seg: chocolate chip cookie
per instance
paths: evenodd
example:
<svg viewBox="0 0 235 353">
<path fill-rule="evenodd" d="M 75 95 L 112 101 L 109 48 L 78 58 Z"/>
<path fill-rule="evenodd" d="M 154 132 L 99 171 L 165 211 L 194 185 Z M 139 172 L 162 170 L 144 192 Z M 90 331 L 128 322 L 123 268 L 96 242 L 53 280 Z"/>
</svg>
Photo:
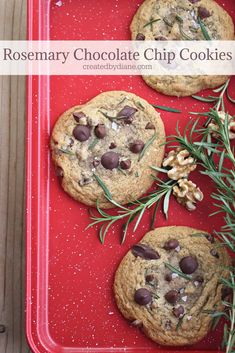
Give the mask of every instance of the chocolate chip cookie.
<svg viewBox="0 0 235 353">
<path fill-rule="evenodd" d="M 226 278 L 229 273 L 227 268 L 230 264 L 230 259 L 225 249 L 209 234 L 203 231 L 187 227 L 174 226 L 158 228 L 146 234 L 139 244 L 134 245 L 124 258 L 116 272 L 114 286 L 115 298 L 119 309 L 123 315 L 135 325 L 141 327 L 145 334 L 155 342 L 165 345 L 177 346 L 194 344 L 199 341 L 208 333 L 211 323 L 211 313 L 222 310 L 223 306 L 221 300 L 226 290 L 220 282 L 221 277 Z"/>
<path fill-rule="evenodd" d="M 135 15 L 131 24 L 132 40 L 205 40 L 199 22 L 201 18 L 211 39 L 216 40 L 234 40 L 234 25 L 232 19 L 226 11 L 213 0 L 145 0 Z M 156 90 L 167 95 L 180 96 L 187 96 L 196 93 L 202 89 L 213 88 L 222 84 L 226 81 L 227 76 L 145 76 L 143 77 L 147 84 Z"/>
<path fill-rule="evenodd" d="M 75 199 L 87 205 L 95 206 L 98 199 L 101 208 L 109 208 L 113 206 L 106 198 L 101 184 L 106 186 L 115 201 L 122 204 L 135 200 L 148 190 L 153 181 L 151 165 L 160 166 L 163 158 L 165 137 L 164 126 L 159 114 L 147 101 L 131 93 L 120 91 L 109 91 L 101 94 L 85 104 L 74 107 L 67 111 L 58 119 L 52 132 L 51 143 L 52 157 L 56 167 L 56 171 L 60 178 L 64 190 Z"/>
</svg>

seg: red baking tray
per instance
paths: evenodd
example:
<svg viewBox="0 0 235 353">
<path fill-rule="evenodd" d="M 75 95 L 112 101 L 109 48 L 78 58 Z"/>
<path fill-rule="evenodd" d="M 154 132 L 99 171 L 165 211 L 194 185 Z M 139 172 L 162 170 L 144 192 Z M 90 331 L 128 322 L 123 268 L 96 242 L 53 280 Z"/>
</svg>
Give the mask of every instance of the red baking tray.
<svg viewBox="0 0 235 353">
<path fill-rule="evenodd" d="M 196 345 L 180 349 L 160 347 L 152 342 L 123 318 L 116 308 L 112 292 L 112 286 L 114 273 L 120 261 L 131 245 L 139 241 L 149 228 L 150 214 L 146 214 L 141 226 L 136 233 L 130 231 L 124 246 L 120 245 L 119 227 L 113 227 L 103 246 L 99 242 L 96 229 L 83 230 L 89 223 L 88 208 L 74 201 L 63 192 L 56 177 L 50 160 L 49 137 L 53 125 L 62 112 L 74 105 L 83 103 L 103 91 L 110 90 L 125 90 L 133 92 L 152 103 L 176 107 L 182 110 L 183 114 L 161 113 L 168 135 L 174 133 L 177 120 L 182 130 L 189 119 L 188 111 L 205 109 L 206 105 L 189 98 L 178 99 L 164 96 L 149 88 L 140 77 L 134 76 L 67 76 L 37 77 L 28 77 L 27 161 L 27 279 L 26 298 L 27 336 L 29 344 L 35 353 L 126 352 L 136 353 L 145 352 L 169 352 L 190 351 L 195 352 L 218 351 L 222 334 L 221 325 L 203 341 Z M 28 0 L 28 38 L 34 40 L 52 40 L 111 39 L 115 40 L 130 39 L 129 24 L 141 1 L 137 0 L 61 0 Z M 160 213 L 155 226 L 174 225 L 186 225 L 203 229 L 209 231 L 218 230 L 223 223 L 222 217 L 207 218 L 213 210 L 210 195 L 213 189 L 211 183 L 196 171 L 192 177 L 207 195 L 195 213 L 189 213 L 172 200 L 169 213 L 169 221 Z M 235 1 L 222 0 L 218 2 L 228 10 L 231 15 L 235 18 Z M 231 93 L 235 97 L 234 79 L 232 79 Z M 235 107 L 229 104 L 230 112 Z"/>
</svg>

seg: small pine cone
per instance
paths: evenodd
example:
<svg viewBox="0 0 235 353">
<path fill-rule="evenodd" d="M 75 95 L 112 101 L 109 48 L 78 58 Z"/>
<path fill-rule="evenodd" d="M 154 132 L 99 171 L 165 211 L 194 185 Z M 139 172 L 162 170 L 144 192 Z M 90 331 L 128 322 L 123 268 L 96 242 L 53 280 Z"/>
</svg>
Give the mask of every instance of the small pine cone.
<svg viewBox="0 0 235 353">
<path fill-rule="evenodd" d="M 193 183 L 193 182 L 186 179 L 182 179 L 178 180 L 178 185 L 174 186 L 173 189 L 173 194 L 176 198 L 176 200 L 188 210 L 193 212 L 196 208 L 196 203 L 203 200 L 203 194 L 202 192 L 197 185 Z"/>
<path fill-rule="evenodd" d="M 187 150 L 183 150 L 177 147 L 176 151 L 170 151 L 168 155 L 164 160 L 163 163 L 163 167 L 172 167 L 168 172 L 167 174 L 170 179 L 174 180 L 178 180 L 181 178 L 187 178 L 190 172 L 196 169 L 196 164 L 194 159 L 192 158 Z"/>
<path fill-rule="evenodd" d="M 235 139 L 235 122 L 234 118 L 230 115 L 228 115 L 228 122 L 229 136 L 230 140 Z M 207 126 L 211 129 L 211 133 L 213 137 L 218 138 L 219 136 L 220 135 L 216 132 L 219 131 L 219 127 L 215 121 L 214 120 Z M 219 111 L 218 114 L 221 120 L 222 124 L 224 124 L 226 116 L 226 113 L 222 111 Z"/>
</svg>

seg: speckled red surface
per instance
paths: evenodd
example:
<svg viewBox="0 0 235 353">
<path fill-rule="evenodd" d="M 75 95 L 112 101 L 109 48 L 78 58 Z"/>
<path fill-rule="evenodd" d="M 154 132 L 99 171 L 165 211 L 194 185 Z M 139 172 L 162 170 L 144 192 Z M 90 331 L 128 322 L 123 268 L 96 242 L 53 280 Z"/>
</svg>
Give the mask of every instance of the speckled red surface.
<svg viewBox="0 0 235 353">
<path fill-rule="evenodd" d="M 27 193 L 27 335 L 34 352 L 76 353 L 83 352 L 86 347 L 88 352 L 110 352 L 112 347 L 113 352 L 153 352 L 168 351 L 177 352 L 174 348 L 167 349 L 158 346 L 145 337 L 138 329 L 131 327 L 118 311 L 115 305 L 112 292 L 112 286 L 114 273 L 121 259 L 131 245 L 139 241 L 148 229 L 151 212 L 146 214 L 137 232 L 130 231 L 125 244 L 120 246 L 120 238 L 119 225 L 112 228 L 103 247 L 99 242 L 96 229 L 83 230 L 89 223 L 87 207 L 74 201 L 63 192 L 56 177 L 50 159 L 48 144 L 51 129 L 56 120 L 63 111 L 74 105 L 84 103 L 101 92 L 108 90 L 125 90 L 136 93 L 151 103 L 176 107 L 182 110 L 182 114 L 176 114 L 161 112 L 167 135 L 174 133 L 177 120 L 181 130 L 192 117 L 187 112 L 207 109 L 207 105 L 188 98 L 178 99 L 164 96 L 149 88 L 139 76 L 94 76 L 74 77 L 54 76 L 50 78 L 29 78 L 28 85 Z M 38 39 L 46 39 L 47 34 L 52 40 L 111 39 L 130 39 L 129 24 L 141 1 L 113 0 L 65 0 L 59 1 L 29 0 L 29 38 Z M 170 203 L 169 220 L 165 220 L 160 211 L 155 226 L 172 225 L 186 225 L 210 231 L 218 230 L 223 223 L 222 216 L 207 218 L 214 209 L 210 195 L 213 190 L 212 184 L 197 172 L 193 172 L 192 177 L 204 192 L 205 198 L 195 213 L 188 213 L 172 199 Z M 205 340 L 195 346 L 181 349 L 188 351 L 218 350 L 221 338 L 221 326 L 214 332 L 209 334 Z M 217 1 L 228 10 L 231 15 L 235 17 L 235 1 Z M 231 113 L 235 114 L 235 105 L 228 104 Z M 231 92 L 235 97 L 234 79 L 232 79 Z M 37 29 L 40 22 L 41 28 Z"/>
</svg>

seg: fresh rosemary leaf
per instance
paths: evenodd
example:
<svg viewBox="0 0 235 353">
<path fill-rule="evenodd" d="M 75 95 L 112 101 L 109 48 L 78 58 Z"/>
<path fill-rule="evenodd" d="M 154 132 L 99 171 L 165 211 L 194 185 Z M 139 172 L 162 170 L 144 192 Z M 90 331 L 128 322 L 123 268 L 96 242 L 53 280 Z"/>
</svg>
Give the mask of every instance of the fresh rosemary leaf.
<svg viewBox="0 0 235 353">
<path fill-rule="evenodd" d="M 152 24 L 161 20 L 162 19 L 153 19 L 151 20 L 142 27 L 145 28 L 148 26 L 151 26 Z"/>
<path fill-rule="evenodd" d="M 76 155 L 71 151 L 66 149 L 60 148 L 59 147 L 59 151 L 65 154 L 72 155 Z"/>
<path fill-rule="evenodd" d="M 178 331 L 182 325 L 183 321 L 183 319 L 185 315 L 181 318 L 179 318 L 176 328 L 176 331 Z"/>
<path fill-rule="evenodd" d="M 200 101 L 209 103 L 217 101 L 217 99 L 208 98 L 195 95 L 190 96 L 195 99 Z"/>
<path fill-rule="evenodd" d="M 181 277 L 187 280 L 192 280 L 192 276 L 185 274 L 181 271 L 170 264 L 169 263 L 165 263 L 165 265 L 168 269 L 174 273 L 178 274 Z"/>
<path fill-rule="evenodd" d="M 157 214 L 158 209 L 160 204 L 160 200 L 156 202 L 154 209 L 152 218 L 151 223 L 151 229 L 154 229 L 154 226 Z"/>
<path fill-rule="evenodd" d="M 158 167 L 155 166 L 151 166 L 151 170 L 152 169 L 158 172 L 166 173 L 167 175 L 168 171 L 168 170 Z"/>
<path fill-rule="evenodd" d="M 99 139 L 95 138 L 90 145 L 89 144 L 88 150 L 92 150 L 96 145 L 99 141 Z"/>
<path fill-rule="evenodd" d="M 100 110 L 99 111 L 100 113 L 108 119 L 112 121 L 115 119 L 117 118 L 115 117 L 109 116 L 108 114 Z"/>
<path fill-rule="evenodd" d="M 138 161 L 140 161 L 143 157 L 148 148 L 150 147 L 155 140 L 157 136 L 157 135 L 155 132 L 154 135 L 146 142 L 144 147 L 139 156 Z"/>
<path fill-rule="evenodd" d="M 187 34 L 185 32 L 183 29 L 182 25 L 180 23 L 179 25 L 179 29 L 182 36 L 185 40 L 192 40 L 194 39 Z"/>
<path fill-rule="evenodd" d="M 200 26 L 202 33 L 205 39 L 209 41 L 211 40 L 211 38 L 204 23 L 203 22 L 199 16 L 198 18 L 198 22 Z"/>
<path fill-rule="evenodd" d="M 235 104 L 235 99 L 232 98 L 229 94 L 228 90 L 226 90 L 227 97 L 229 100 L 231 102 Z"/>
<path fill-rule="evenodd" d="M 152 104 L 153 107 L 158 109 L 170 112 L 176 113 L 180 113 L 182 112 L 178 109 L 165 106 L 158 105 Z"/>
<path fill-rule="evenodd" d="M 175 17 L 178 22 L 183 23 L 183 21 L 182 17 L 180 17 L 177 13 L 176 17 Z"/>
<path fill-rule="evenodd" d="M 172 191 L 172 189 L 169 189 L 169 190 L 166 194 L 163 201 L 163 211 L 165 215 L 166 219 L 168 219 L 168 218 L 169 202 Z"/>
<path fill-rule="evenodd" d="M 110 200 L 112 200 L 112 196 L 110 192 L 105 184 L 99 177 L 99 176 L 94 173 L 93 175 L 100 186 L 103 190 L 106 197 Z"/>
</svg>

